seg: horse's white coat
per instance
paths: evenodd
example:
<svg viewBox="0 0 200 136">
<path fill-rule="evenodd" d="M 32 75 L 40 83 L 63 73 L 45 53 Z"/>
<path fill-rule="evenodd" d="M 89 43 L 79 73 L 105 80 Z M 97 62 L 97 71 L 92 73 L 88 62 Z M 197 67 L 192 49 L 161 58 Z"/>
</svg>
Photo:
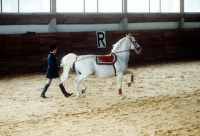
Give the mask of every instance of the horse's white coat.
<svg viewBox="0 0 200 136">
<path fill-rule="evenodd" d="M 95 61 L 96 57 L 96 55 L 84 55 L 78 56 L 72 53 L 69 53 L 69 54 L 63 57 L 61 65 L 63 68 L 63 72 L 60 77 L 61 77 L 61 82 L 64 82 L 67 78 L 71 67 L 72 68 L 73 67 L 73 63 L 75 63 L 75 70 L 78 76 L 76 78 L 74 82 L 77 97 L 83 97 L 82 92 L 85 92 L 87 87 L 81 82 L 82 80 L 90 75 L 93 75 L 99 78 L 110 78 L 115 76 L 115 71 L 113 65 L 97 65 Z M 118 84 L 118 89 L 122 90 L 121 89 L 122 83 L 122 79 L 123 75 L 128 74 L 134 75 L 131 71 L 127 71 L 129 57 L 130 55 L 130 50 L 133 50 L 138 54 L 143 50 L 133 37 L 130 34 L 125 37 L 121 39 L 115 44 L 113 45 L 112 54 L 113 52 L 117 56 L 117 60 L 114 65 L 116 69 L 116 72 Z M 80 92 L 78 88 L 79 84 L 83 85 L 82 86 L 82 91 Z"/>
</svg>

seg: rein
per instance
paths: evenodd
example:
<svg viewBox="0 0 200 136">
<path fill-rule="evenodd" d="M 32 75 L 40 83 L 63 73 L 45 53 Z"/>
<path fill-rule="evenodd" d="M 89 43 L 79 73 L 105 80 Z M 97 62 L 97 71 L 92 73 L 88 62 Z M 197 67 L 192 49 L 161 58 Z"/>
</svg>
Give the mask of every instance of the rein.
<svg viewBox="0 0 200 136">
<path fill-rule="evenodd" d="M 132 51 L 130 50 L 124 50 L 124 51 L 112 52 L 113 53 L 119 53 L 128 51 Z"/>
<path fill-rule="evenodd" d="M 114 54 L 123 52 L 132 51 L 130 50 L 125 50 L 121 51 L 115 52 L 110 52 Z M 78 60 L 77 61 L 78 57 L 76 58 L 75 62 L 85 59 L 92 57 L 90 56 L 88 57 L 86 57 Z M 94 55 L 97 56 L 103 56 L 101 55 Z"/>
</svg>

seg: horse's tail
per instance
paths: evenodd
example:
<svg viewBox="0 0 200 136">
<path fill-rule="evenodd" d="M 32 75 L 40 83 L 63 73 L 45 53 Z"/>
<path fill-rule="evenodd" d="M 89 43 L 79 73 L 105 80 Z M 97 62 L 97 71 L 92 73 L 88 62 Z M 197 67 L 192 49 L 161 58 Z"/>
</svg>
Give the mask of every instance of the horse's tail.
<svg viewBox="0 0 200 136">
<path fill-rule="evenodd" d="M 77 55 L 73 54 L 74 53 L 69 53 L 69 54 L 63 57 L 61 62 L 60 67 L 64 68 L 63 69 L 63 71 L 61 75 L 60 76 L 61 82 L 63 83 L 68 77 L 70 69 L 74 62 L 76 61 Z"/>
</svg>

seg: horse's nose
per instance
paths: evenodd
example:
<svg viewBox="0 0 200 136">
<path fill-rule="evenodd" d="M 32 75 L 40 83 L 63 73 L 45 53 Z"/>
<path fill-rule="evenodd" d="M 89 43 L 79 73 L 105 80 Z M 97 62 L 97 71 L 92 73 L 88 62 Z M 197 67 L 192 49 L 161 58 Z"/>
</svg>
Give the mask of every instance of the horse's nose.
<svg viewBox="0 0 200 136">
<path fill-rule="evenodd" d="M 138 51 L 139 55 L 141 53 L 143 49 L 140 47 Z"/>
</svg>

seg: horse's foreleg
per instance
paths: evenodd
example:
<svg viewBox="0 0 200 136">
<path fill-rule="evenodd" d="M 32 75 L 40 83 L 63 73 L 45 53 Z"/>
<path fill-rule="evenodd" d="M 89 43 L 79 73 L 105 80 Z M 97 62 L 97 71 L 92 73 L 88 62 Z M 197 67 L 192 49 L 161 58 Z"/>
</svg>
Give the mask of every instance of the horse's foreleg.
<svg viewBox="0 0 200 136">
<path fill-rule="evenodd" d="M 75 79 L 74 84 L 76 92 L 77 97 L 80 97 L 81 95 L 78 88 L 79 84 L 78 80 L 79 76 L 78 75 Z"/>
<path fill-rule="evenodd" d="M 131 80 L 126 84 L 128 84 L 128 88 L 129 87 L 132 85 L 130 84 L 134 82 L 134 78 L 133 73 L 132 71 L 126 71 L 124 74 L 124 75 L 131 74 Z"/>
<path fill-rule="evenodd" d="M 121 95 L 122 95 L 122 88 L 121 90 L 122 84 L 122 80 L 123 74 L 119 74 L 117 75 L 118 87 L 118 94 Z"/>
</svg>

